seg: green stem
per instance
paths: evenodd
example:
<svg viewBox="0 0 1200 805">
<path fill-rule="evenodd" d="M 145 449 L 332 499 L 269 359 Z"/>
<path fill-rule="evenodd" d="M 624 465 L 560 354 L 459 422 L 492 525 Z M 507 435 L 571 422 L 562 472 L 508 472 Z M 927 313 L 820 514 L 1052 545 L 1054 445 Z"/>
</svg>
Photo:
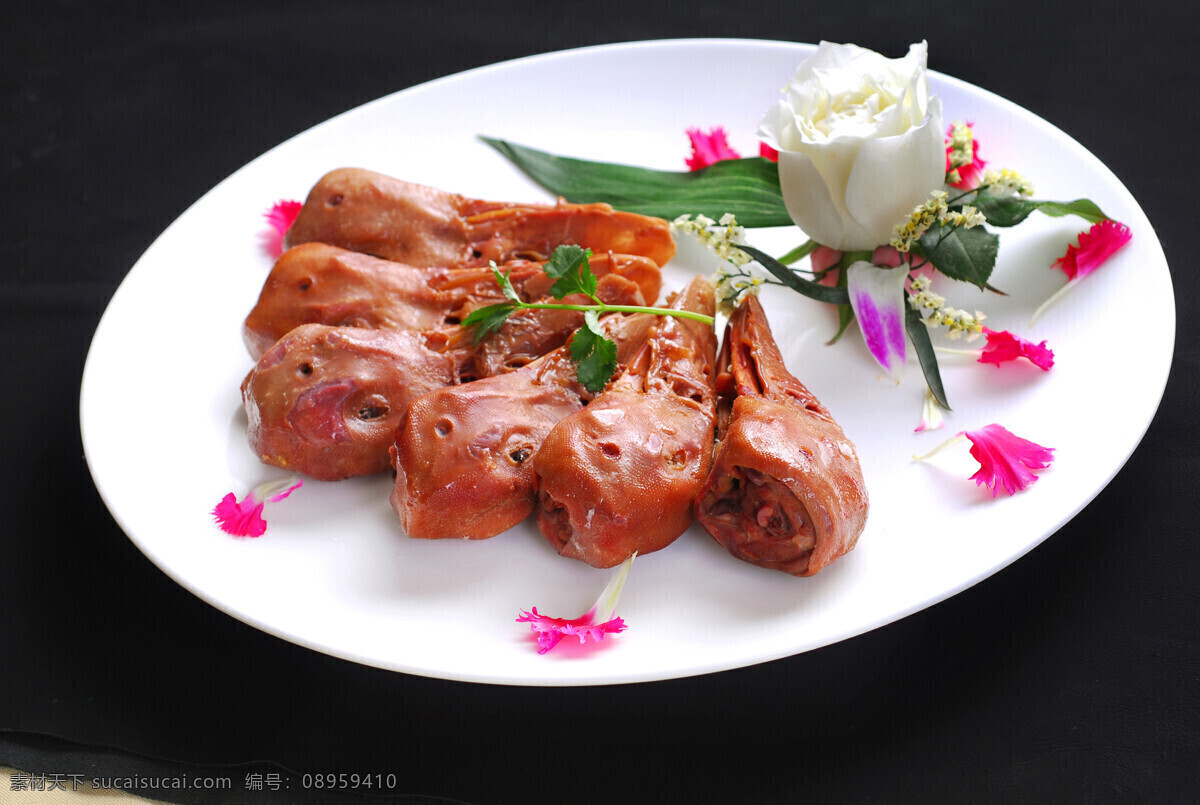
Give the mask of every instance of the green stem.
<svg viewBox="0 0 1200 805">
<path fill-rule="evenodd" d="M 810 239 L 800 246 L 793 249 L 777 260 L 785 265 L 789 265 L 807 256 L 817 249 L 820 245 L 815 241 Z"/>
<path fill-rule="evenodd" d="M 848 251 L 844 252 L 840 261 L 840 266 L 844 269 L 848 268 L 856 262 L 870 262 L 873 252 L 869 250 L 862 250 L 860 251 Z"/>
<path fill-rule="evenodd" d="M 947 448 L 964 440 L 966 436 L 962 433 L 958 433 L 937 446 L 927 453 L 922 455 L 913 454 L 913 460 L 918 461 L 924 461 L 941 452 Z"/>
<path fill-rule="evenodd" d="M 714 317 L 691 311 L 640 306 L 620 305 L 609 305 L 602 303 L 594 305 L 583 305 L 556 303 L 522 303 L 515 305 L 520 309 L 548 309 L 582 311 L 595 311 L 601 313 L 611 312 L 634 313 L 647 313 L 656 315 L 671 316 L 699 321 L 709 325 L 714 324 Z"/>
<path fill-rule="evenodd" d="M 934 346 L 934 351 L 941 354 L 962 356 L 978 358 L 982 351 L 978 349 L 958 349 L 938 346 Z"/>
<path fill-rule="evenodd" d="M 978 194 L 983 190 L 990 186 L 988 185 L 980 185 L 978 187 L 963 191 L 947 201 L 947 206 L 952 205 L 973 194 Z"/>
</svg>

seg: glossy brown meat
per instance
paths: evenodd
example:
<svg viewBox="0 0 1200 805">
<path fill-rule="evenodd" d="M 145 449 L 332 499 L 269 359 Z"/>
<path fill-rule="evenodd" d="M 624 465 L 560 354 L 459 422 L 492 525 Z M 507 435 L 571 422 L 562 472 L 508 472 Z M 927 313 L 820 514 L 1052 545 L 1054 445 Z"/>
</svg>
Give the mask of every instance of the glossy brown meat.
<svg viewBox="0 0 1200 805">
<path fill-rule="evenodd" d="M 756 296 L 747 296 L 731 318 L 722 348 L 718 381 L 722 407 L 728 411 L 709 478 L 696 501 L 696 517 L 706 530 L 731 554 L 750 563 L 799 576 L 811 576 L 854 547 L 867 521 L 868 497 L 855 448 L 825 407 L 787 370 Z"/>
<path fill-rule="evenodd" d="M 512 371 L 563 345 L 584 320 L 578 311 L 526 310 L 514 313 L 499 331 L 476 343 L 473 331 L 456 325 L 423 331 L 389 331 L 307 324 L 294 329 L 263 355 L 243 384 L 242 395 L 249 422 L 248 435 L 252 447 L 263 462 L 327 481 L 380 472 L 390 467 L 389 450 L 397 427 L 412 400 L 434 389 Z M 620 276 L 611 273 L 598 279 L 598 295 L 609 304 L 642 304 L 639 286 Z M 567 301 L 583 302 L 584 298 L 567 297 Z"/>
<path fill-rule="evenodd" d="M 636 552 L 645 554 L 665 548 L 685 531 L 693 519 L 692 504 L 708 473 L 712 457 L 715 419 L 713 377 L 716 339 L 711 324 L 662 316 L 654 324 L 644 346 L 608 388 L 582 410 L 563 419 L 550 431 L 533 461 L 538 495 L 537 526 L 557 552 L 597 567 L 614 567 Z M 713 284 L 698 276 L 673 300 L 672 307 L 713 315 Z"/>
<path fill-rule="evenodd" d="M 566 345 L 516 371 L 430 392 L 414 401 L 397 433 L 391 456 L 396 475 L 391 502 L 408 536 L 421 539 L 487 538 L 512 528 L 531 514 L 535 506 L 533 459 L 547 433 L 560 419 L 581 409 L 593 395 L 576 382 L 577 368 Z M 604 316 L 600 325 L 618 346 L 618 361 L 625 361 L 644 341 L 654 316 L 646 314 Z"/>
<path fill-rule="evenodd" d="M 447 348 L 422 332 L 369 330 L 310 324 L 295 328 L 264 355 L 242 384 L 243 403 L 248 419 L 248 441 L 262 462 L 322 480 L 336 480 L 383 471 L 388 468 L 388 449 L 397 426 L 411 401 L 427 392 L 457 382 L 470 350 Z"/>
<path fill-rule="evenodd" d="M 561 310 L 521 310 L 512 314 L 498 333 L 491 335 L 473 346 L 471 364 L 463 380 L 488 377 L 517 369 L 563 345 L 583 323 L 585 315 L 577 311 Z M 617 274 L 607 274 L 598 278 L 596 296 L 608 305 L 645 305 L 639 284 Z M 592 300 L 578 294 L 565 297 L 563 303 L 591 304 Z M 557 301 L 550 298 L 544 298 L 548 302 Z"/>
<path fill-rule="evenodd" d="M 243 337 L 248 349 L 256 359 L 293 328 L 307 323 L 403 330 L 423 330 L 458 322 L 476 308 L 503 301 L 504 297 L 490 268 L 456 269 L 440 267 L 415 267 L 320 243 L 305 243 L 288 250 L 279 258 L 265 282 L 257 302 L 244 322 Z M 591 269 L 599 278 L 612 273 L 636 282 L 648 303 L 654 303 L 661 288 L 661 271 L 653 261 L 639 256 L 603 254 L 591 257 Z M 544 275 L 541 262 L 518 260 L 501 266 L 526 302 L 546 295 L 553 281 Z"/>
<path fill-rule="evenodd" d="M 303 207 L 284 239 L 287 247 L 314 240 L 418 266 L 478 266 L 520 258 L 545 260 L 558 245 L 576 244 L 596 251 L 641 255 L 662 266 L 674 255 L 675 245 L 666 220 L 617 211 L 606 204 L 520 204 L 475 200 L 357 168 L 340 168 L 325 175 L 311 190 Z"/>
</svg>

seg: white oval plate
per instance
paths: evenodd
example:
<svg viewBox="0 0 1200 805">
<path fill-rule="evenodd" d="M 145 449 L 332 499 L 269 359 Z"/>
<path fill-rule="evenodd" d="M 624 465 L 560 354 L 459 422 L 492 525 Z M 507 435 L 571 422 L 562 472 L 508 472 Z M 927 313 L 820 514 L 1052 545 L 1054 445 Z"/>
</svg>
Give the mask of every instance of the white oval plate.
<svg viewBox="0 0 1200 805">
<path fill-rule="evenodd" d="M 900 385 L 881 379 L 855 331 L 830 347 L 835 311 L 786 292 L 764 293 L 764 302 L 790 367 L 834 413 L 859 448 L 873 508 L 858 548 L 815 578 L 799 579 L 738 562 L 695 526 L 669 549 L 636 560 L 618 610 L 629 630 L 585 651 L 568 639 L 541 657 L 517 611 L 535 605 L 544 613 L 573 618 L 589 607 L 610 574 L 555 555 L 530 522 L 490 540 L 430 542 L 406 539 L 388 503 L 389 477 L 306 484 L 287 501 L 268 508 L 269 531 L 260 539 L 233 539 L 216 529 L 209 511 L 227 491 L 242 493 L 279 471 L 258 464 L 245 442 L 238 386 L 251 364 L 239 332 L 272 262 L 260 245 L 264 211 L 279 198 L 301 199 L 327 169 L 353 165 L 483 199 L 536 200 L 550 197 L 476 138 L 482 133 L 566 155 L 683 170 L 687 127 L 725 126 L 742 154 L 755 154 L 757 121 L 800 62 L 814 50 L 811 45 L 737 40 L 675 40 L 588 48 L 521 59 L 433 81 L 352 110 L 278 146 L 219 184 L 170 226 L 136 263 L 114 296 L 94 336 L 81 387 L 81 423 L 86 455 L 97 487 L 116 520 L 139 548 L 180 585 L 236 618 L 300 645 L 372 666 L 445 679 L 528 685 L 585 685 L 668 679 L 740 667 L 821 647 L 885 624 L 951 596 L 1011 563 L 1066 523 L 1108 483 L 1138 444 L 1157 408 L 1169 372 L 1174 336 L 1174 298 L 1164 254 L 1140 206 L 1107 168 L 1063 132 L 1006 100 L 941 74 L 930 78 L 949 120 L 972 120 L 988 164 L 1016 169 L 1034 182 L 1039 199 L 1090 198 L 1133 230 L 1133 241 L 1030 329 L 1029 313 L 1065 281 L 1051 265 L 1086 223 L 1037 215 L 1004 234 L 994 284 L 1011 294 L 1002 298 L 950 283 L 950 303 L 989 314 L 988 325 L 1050 342 L 1058 363 L 1048 374 L 1024 363 L 997 368 L 958 358 L 942 362 L 953 411 L 944 430 L 914 435 L 925 387 L 915 364 Z M 964 445 L 920 464 L 910 459 L 957 431 L 993 422 L 1057 450 L 1055 462 L 1028 491 L 994 499 L 968 479 L 975 468 Z M 666 271 L 668 291 L 713 264 L 687 243 Z M 778 253 L 803 241 L 798 229 L 751 232 L 754 244 Z M 1129 287 L 1156 310 L 1139 320 L 1136 340 L 1123 325 Z"/>
</svg>

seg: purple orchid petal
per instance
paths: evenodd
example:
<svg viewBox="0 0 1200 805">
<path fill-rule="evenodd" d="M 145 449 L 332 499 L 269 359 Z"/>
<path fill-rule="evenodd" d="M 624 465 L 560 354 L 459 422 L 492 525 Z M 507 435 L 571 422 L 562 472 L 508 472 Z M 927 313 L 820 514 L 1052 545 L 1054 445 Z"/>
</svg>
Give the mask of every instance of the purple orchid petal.
<svg viewBox="0 0 1200 805">
<path fill-rule="evenodd" d="M 847 272 L 847 285 L 851 304 L 868 349 L 888 375 L 898 381 L 905 367 L 906 355 L 904 284 L 908 273 L 906 268 L 881 268 L 865 261 L 859 261 L 850 266 Z"/>
</svg>

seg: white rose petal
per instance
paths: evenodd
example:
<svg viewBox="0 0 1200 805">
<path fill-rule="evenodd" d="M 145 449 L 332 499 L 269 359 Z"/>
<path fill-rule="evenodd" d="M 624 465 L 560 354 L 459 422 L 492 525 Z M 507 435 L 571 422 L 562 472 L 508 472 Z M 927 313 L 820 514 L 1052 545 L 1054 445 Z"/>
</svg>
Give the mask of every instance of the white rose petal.
<svg viewBox="0 0 1200 805">
<path fill-rule="evenodd" d="M 841 250 L 867 250 L 889 242 L 893 228 L 943 183 L 945 162 L 940 100 L 929 96 L 926 68 L 927 47 L 924 42 L 912 45 L 904 58 L 894 60 L 857 46 L 822 42 L 816 54 L 798 68 L 779 102 L 765 112 L 758 135 L 779 152 L 780 180 L 786 206 L 795 223 L 820 244 Z"/>
</svg>

